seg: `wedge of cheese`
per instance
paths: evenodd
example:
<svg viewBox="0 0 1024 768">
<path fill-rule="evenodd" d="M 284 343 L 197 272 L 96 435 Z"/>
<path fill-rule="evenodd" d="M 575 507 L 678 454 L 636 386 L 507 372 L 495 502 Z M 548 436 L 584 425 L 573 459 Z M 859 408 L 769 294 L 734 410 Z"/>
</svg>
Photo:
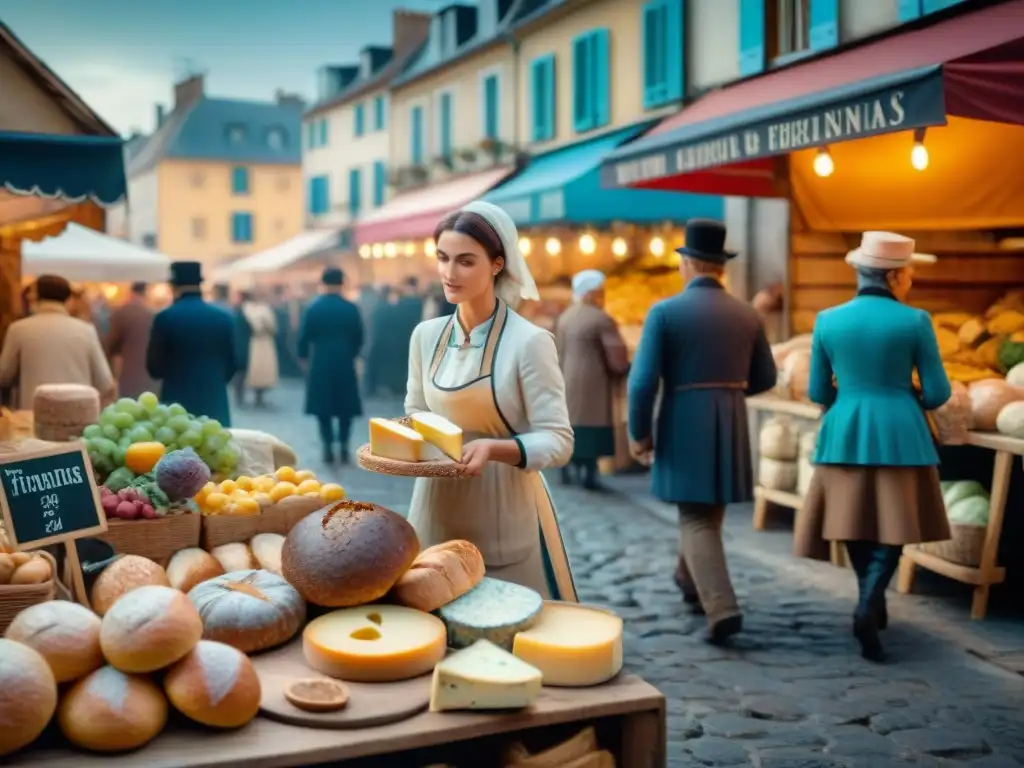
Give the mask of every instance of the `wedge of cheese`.
<svg viewBox="0 0 1024 768">
<path fill-rule="evenodd" d="M 369 429 L 371 453 L 376 456 L 400 461 L 417 462 L 423 460 L 426 443 L 423 436 L 416 431 L 391 420 L 382 418 L 372 418 L 369 422 Z"/>
<path fill-rule="evenodd" d="M 546 602 L 536 623 L 530 628 L 516 634 L 513 644 L 513 654 L 541 670 L 544 686 L 583 687 L 604 683 L 618 674 L 623 665 L 622 619 L 609 611 L 569 603 Z"/>
<path fill-rule="evenodd" d="M 411 418 L 413 429 L 429 443 L 438 448 L 442 453 L 456 461 L 461 461 L 463 448 L 463 432 L 458 426 L 440 415 L 428 412 L 412 414 Z"/>
<path fill-rule="evenodd" d="M 405 607 L 371 604 L 330 612 L 310 622 L 303 632 L 303 653 L 310 667 L 330 677 L 355 682 L 386 682 L 410 679 L 430 672 L 446 654 L 447 640 L 444 624 L 435 616 Z"/>
<path fill-rule="evenodd" d="M 518 709 L 530 706 L 541 693 L 542 675 L 539 670 L 486 640 L 480 640 L 473 645 L 449 656 L 434 667 L 430 703 L 430 711 Z"/>
</svg>

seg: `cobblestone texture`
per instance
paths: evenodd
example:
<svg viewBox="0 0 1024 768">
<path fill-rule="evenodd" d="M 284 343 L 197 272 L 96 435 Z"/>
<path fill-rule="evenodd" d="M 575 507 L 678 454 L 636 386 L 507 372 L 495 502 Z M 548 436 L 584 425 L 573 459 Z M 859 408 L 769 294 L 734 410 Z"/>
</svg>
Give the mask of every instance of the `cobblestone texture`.
<svg viewBox="0 0 1024 768">
<path fill-rule="evenodd" d="M 964 766 L 998 768 L 1024 765 L 1024 679 L 976 658 L 934 631 L 928 622 L 901 613 L 900 596 L 891 596 L 893 622 L 884 639 L 895 661 L 882 667 L 861 660 L 849 631 L 852 600 L 819 585 L 821 569 L 794 561 L 783 568 L 768 566 L 755 550 L 758 538 L 730 536 L 729 557 L 736 588 L 745 610 L 745 630 L 728 649 L 713 648 L 700 641 L 701 620 L 687 613 L 671 580 L 675 546 L 674 528 L 621 493 L 593 494 L 551 484 L 582 600 L 610 606 L 626 620 L 626 665 L 660 689 L 668 701 L 669 766 L 760 766 L 764 768 L 881 768 L 885 766 Z M 299 416 L 301 397 L 293 384 L 274 393 L 270 411 L 238 410 L 237 425 L 270 431 L 295 447 L 304 464 L 345 484 L 352 498 L 369 498 L 405 513 L 412 482 L 379 476 L 354 468 L 330 469 L 320 466 L 315 426 L 310 418 Z M 397 415 L 399 402 L 366 402 L 366 411 L 374 415 Z M 365 440 L 365 422 L 359 423 L 352 445 Z"/>
</svg>

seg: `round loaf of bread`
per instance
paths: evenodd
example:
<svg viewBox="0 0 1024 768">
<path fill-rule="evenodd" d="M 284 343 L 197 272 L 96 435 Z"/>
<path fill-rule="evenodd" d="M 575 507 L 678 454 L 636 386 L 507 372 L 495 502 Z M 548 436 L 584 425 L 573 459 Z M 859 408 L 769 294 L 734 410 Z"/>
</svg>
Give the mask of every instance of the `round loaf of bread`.
<svg viewBox="0 0 1024 768">
<path fill-rule="evenodd" d="M 101 649 L 109 664 L 125 673 L 144 673 L 157 671 L 174 663 L 191 651 L 202 637 L 203 625 L 199 613 L 185 594 L 170 587 L 146 586 L 134 590 L 125 595 L 112 606 L 103 619 L 100 632 Z"/>
<path fill-rule="evenodd" d="M 344 500 L 305 516 L 288 534 L 282 552 L 282 575 L 309 602 L 326 607 L 349 607 L 373 602 L 384 596 L 412 563 L 419 551 L 419 543 L 414 529 L 403 517 L 383 507 L 370 503 Z"/>
<path fill-rule="evenodd" d="M 390 594 L 396 603 L 430 613 L 468 592 L 483 580 L 485 567 L 482 555 L 476 546 L 466 540 L 452 540 L 431 547 L 420 553 L 394 586 Z"/>
<path fill-rule="evenodd" d="M 53 715 L 57 705 L 57 684 L 50 667 L 44 657 L 32 648 L 12 640 L 0 639 L 0 756 L 8 755 L 30 744 L 43 732 Z"/>
<path fill-rule="evenodd" d="M 281 575 L 281 555 L 285 539 L 283 535 L 272 533 L 265 533 L 254 536 L 248 543 L 253 556 L 257 561 L 260 569 Z"/>
<path fill-rule="evenodd" d="M 258 713 L 261 697 L 260 679 L 247 655 L 224 643 L 202 640 L 188 655 L 169 670 L 164 679 L 164 689 L 172 705 L 188 718 L 204 725 L 221 728 L 236 728 L 250 722 Z"/>
<path fill-rule="evenodd" d="M 248 545 L 244 543 L 229 543 L 214 548 L 210 553 L 221 565 L 225 573 L 256 568 L 257 564 Z"/>
<path fill-rule="evenodd" d="M 306 616 L 306 603 L 296 589 L 281 577 L 263 570 L 248 570 L 229 573 L 201 583 L 190 591 L 188 597 L 198 611 L 203 623 L 203 639 L 224 643 L 246 653 L 267 649 L 286 642 L 296 635 Z"/>
<path fill-rule="evenodd" d="M 92 608 L 102 617 L 121 596 L 137 588 L 152 585 L 169 587 L 170 583 L 166 572 L 160 565 L 149 559 L 135 555 L 124 555 L 105 568 L 96 580 L 91 591 Z"/>
<path fill-rule="evenodd" d="M 167 721 L 168 709 L 166 698 L 158 686 L 147 677 L 126 674 L 110 666 L 104 666 L 76 683 L 62 700 L 58 714 L 58 720 L 61 730 L 71 743 L 81 748 L 97 752 L 119 752 L 138 748 L 149 742 L 162 731 Z"/>
<path fill-rule="evenodd" d="M 5 637 L 33 648 L 46 659 L 58 683 L 74 681 L 94 671 L 103 665 L 104 661 L 99 642 L 101 620 L 96 614 L 79 604 L 66 601 L 56 600 L 30 606 L 19 613 L 7 629 Z"/>
<path fill-rule="evenodd" d="M 219 561 L 208 552 L 200 548 L 188 548 L 177 552 L 171 557 L 166 570 L 167 576 L 172 587 L 187 593 L 199 583 L 223 574 L 225 570 Z"/>
</svg>

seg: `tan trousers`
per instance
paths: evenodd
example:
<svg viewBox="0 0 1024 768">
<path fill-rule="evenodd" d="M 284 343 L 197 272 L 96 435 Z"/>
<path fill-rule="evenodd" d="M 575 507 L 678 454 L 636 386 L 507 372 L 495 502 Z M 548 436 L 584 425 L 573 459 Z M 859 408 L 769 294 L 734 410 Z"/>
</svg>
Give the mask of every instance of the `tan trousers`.
<svg viewBox="0 0 1024 768">
<path fill-rule="evenodd" d="M 725 510 L 723 506 L 685 503 L 679 505 L 680 532 L 677 573 L 679 582 L 685 592 L 696 592 L 710 625 L 732 616 L 739 615 L 740 611 L 731 582 L 722 539 L 722 529 Z"/>
</svg>

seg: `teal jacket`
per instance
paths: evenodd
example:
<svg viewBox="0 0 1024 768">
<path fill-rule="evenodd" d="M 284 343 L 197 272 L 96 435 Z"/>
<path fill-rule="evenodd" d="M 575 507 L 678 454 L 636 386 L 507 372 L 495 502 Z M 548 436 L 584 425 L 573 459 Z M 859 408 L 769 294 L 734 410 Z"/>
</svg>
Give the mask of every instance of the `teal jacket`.
<svg viewBox="0 0 1024 768">
<path fill-rule="evenodd" d="M 808 389 L 810 399 L 825 407 L 814 458 L 814 463 L 883 466 L 930 466 L 938 464 L 938 454 L 923 412 L 943 405 L 951 395 L 950 385 L 942 364 L 932 323 L 927 312 L 900 303 L 884 290 L 864 289 L 850 302 L 819 313 L 814 327 Z M 919 394 L 913 387 L 911 377 L 916 368 L 922 386 Z"/>
</svg>

